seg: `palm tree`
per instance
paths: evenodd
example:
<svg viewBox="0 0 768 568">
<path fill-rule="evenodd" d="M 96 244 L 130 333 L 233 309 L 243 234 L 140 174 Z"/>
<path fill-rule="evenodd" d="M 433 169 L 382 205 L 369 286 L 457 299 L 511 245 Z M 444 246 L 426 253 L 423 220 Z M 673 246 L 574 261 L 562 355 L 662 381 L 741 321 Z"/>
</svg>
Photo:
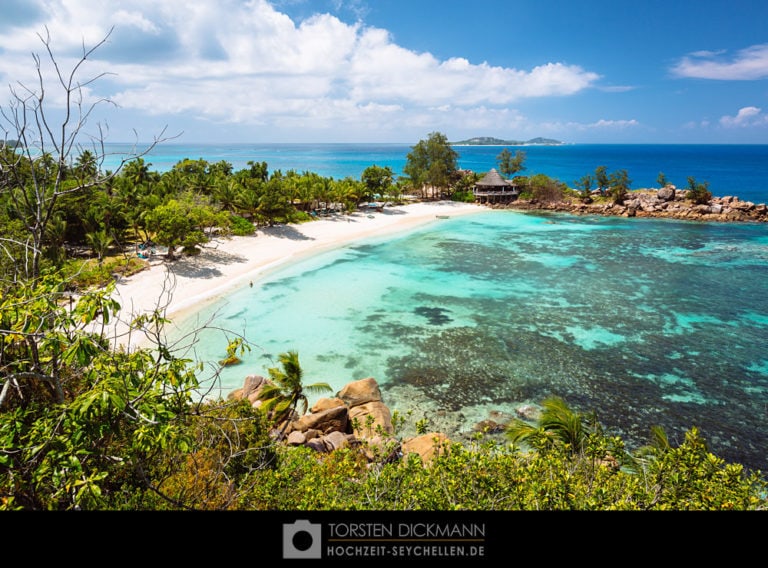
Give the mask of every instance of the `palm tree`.
<svg viewBox="0 0 768 568">
<path fill-rule="evenodd" d="M 583 415 L 572 410 L 563 399 L 556 397 L 549 397 L 542 402 L 543 410 L 535 426 L 519 419 L 513 420 L 507 427 L 507 436 L 513 442 L 524 442 L 537 449 L 546 449 L 558 445 L 567 446 L 573 454 L 581 452 L 588 434 L 599 431 L 599 426 L 594 415 Z"/>
<path fill-rule="evenodd" d="M 651 442 L 647 445 L 641 447 L 634 451 L 627 465 L 635 473 L 644 472 L 649 465 L 658 460 L 666 453 L 673 449 L 665 430 L 662 426 L 654 425 L 650 428 L 651 434 Z"/>
<path fill-rule="evenodd" d="M 87 183 L 95 179 L 99 173 L 96 155 L 92 152 L 88 150 L 84 150 L 75 160 L 74 171 L 80 180 Z"/>
<path fill-rule="evenodd" d="M 241 190 L 241 186 L 236 179 L 217 178 L 214 183 L 212 191 L 213 197 L 221 206 L 226 211 L 235 211 L 239 193 Z"/>
<path fill-rule="evenodd" d="M 97 256 L 99 265 L 103 264 L 103 259 L 112 243 L 113 239 L 105 230 L 101 229 L 101 230 L 86 234 L 86 237 L 93 251 Z"/>
<path fill-rule="evenodd" d="M 143 158 L 140 157 L 124 165 L 121 176 L 130 181 L 133 186 L 139 185 L 148 181 L 150 176 L 149 166 L 152 164 L 146 164 Z"/>
<path fill-rule="evenodd" d="M 336 202 L 343 203 L 345 208 L 349 212 L 354 212 L 360 200 L 362 193 L 362 183 L 349 176 L 337 181 L 334 186 L 334 192 L 335 196 L 332 201 Z"/>
<path fill-rule="evenodd" d="M 262 407 L 265 411 L 270 412 L 275 423 L 286 421 L 284 428 L 287 427 L 287 420 L 294 415 L 301 404 L 301 414 L 305 413 L 308 407 L 308 400 L 305 393 L 313 394 L 333 391 L 328 383 L 316 383 L 309 385 L 302 385 L 303 371 L 300 364 L 298 352 L 292 350 L 279 355 L 278 359 L 282 368 L 274 367 L 267 369 L 272 383 L 265 386 L 259 397 L 262 402 Z"/>
<path fill-rule="evenodd" d="M 66 259 L 66 252 L 64 245 L 66 242 L 67 222 L 61 214 L 53 215 L 46 228 L 46 239 L 48 243 L 47 255 L 57 266 Z"/>
<path fill-rule="evenodd" d="M 246 216 L 252 220 L 259 207 L 259 195 L 260 187 L 264 185 L 263 182 L 256 181 L 249 179 L 245 179 L 244 183 L 240 184 L 234 203 L 235 211 L 239 214 Z"/>
</svg>

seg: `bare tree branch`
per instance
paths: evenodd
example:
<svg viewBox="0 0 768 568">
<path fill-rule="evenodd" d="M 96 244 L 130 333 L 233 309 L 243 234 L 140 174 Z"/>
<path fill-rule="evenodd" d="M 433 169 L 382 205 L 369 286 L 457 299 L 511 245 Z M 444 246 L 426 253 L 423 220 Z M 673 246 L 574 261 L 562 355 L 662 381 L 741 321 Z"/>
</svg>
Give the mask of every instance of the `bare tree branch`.
<svg viewBox="0 0 768 568">
<path fill-rule="evenodd" d="M 36 53 L 32 54 L 37 80 L 36 88 L 32 88 L 22 83 L 10 88 L 12 98 L 8 109 L 3 108 L 0 115 L 6 124 L 5 137 L 11 136 L 19 142 L 14 152 L 0 152 L 0 190 L 8 194 L 11 202 L 31 239 L 28 253 L 31 263 L 25 267 L 28 277 L 37 278 L 40 273 L 40 262 L 44 249 L 46 229 L 57 210 L 59 197 L 104 185 L 118 175 L 124 165 L 146 155 L 158 144 L 168 139 L 165 128 L 141 151 L 135 145 L 131 153 L 123 156 L 115 169 L 106 173 L 100 171 L 106 156 L 104 141 L 106 133 L 101 124 L 97 124 L 97 136 L 88 135 L 84 130 L 96 108 L 104 104 L 115 105 L 108 97 L 98 97 L 87 103 L 85 99 L 85 90 L 110 73 L 98 73 L 90 77 L 81 78 L 85 65 L 97 50 L 108 41 L 114 29 L 110 29 L 103 38 L 90 47 L 83 44 L 82 55 L 67 72 L 62 69 L 53 49 L 50 34 L 46 27 L 44 34 L 38 34 L 53 69 L 54 81 L 63 92 L 64 108 L 59 126 L 54 126 L 51 111 L 47 103 L 47 81 L 42 58 Z M 99 169 L 95 178 L 78 180 L 74 184 L 66 179 L 74 154 L 84 148 L 83 138 L 89 138 Z"/>
</svg>

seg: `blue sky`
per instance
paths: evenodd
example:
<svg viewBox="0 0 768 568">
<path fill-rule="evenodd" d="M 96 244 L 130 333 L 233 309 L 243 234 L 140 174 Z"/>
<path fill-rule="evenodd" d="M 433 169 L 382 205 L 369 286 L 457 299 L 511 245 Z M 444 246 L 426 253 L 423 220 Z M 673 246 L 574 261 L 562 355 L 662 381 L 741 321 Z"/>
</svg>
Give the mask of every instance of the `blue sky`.
<svg viewBox="0 0 768 568">
<path fill-rule="evenodd" d="M 768 2 L 693 0 L 472 0 L 73 0 L 3 0 L 0 22 L 0 84 L 19 90 L 21 85 L 39 91 L 32 54 L 42 55 L 47 105 L 55 109 L 62 102 L 39 35 L 50 34 L 50 45 L 61 68 L 70 71 L 81 52 L 111 34 L 80 69 L 80 81 L 99 76 L 83 90 L 86 103 L 107 98 L 112 104 L 98 104 L 85 129 L 97 133 L 97 123 L 108 127 L 107 142 L 149 141 L 166 127 L 166 135 L 179 135 L 178 142 L 415 142 L 439 131 L 454 141 L 475 136 L 522 140 L 540 136 L 574 143 L 768 143 Z M 8 110 L 12 93 L 6 88 L 0 104 Z"/>
</svg>

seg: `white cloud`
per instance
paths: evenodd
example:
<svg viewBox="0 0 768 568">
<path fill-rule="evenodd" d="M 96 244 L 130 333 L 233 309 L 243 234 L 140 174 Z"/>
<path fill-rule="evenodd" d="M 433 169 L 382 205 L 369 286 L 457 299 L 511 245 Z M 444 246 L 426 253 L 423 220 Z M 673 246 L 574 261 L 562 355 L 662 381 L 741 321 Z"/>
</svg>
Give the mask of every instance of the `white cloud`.
<svg viewBox="0 0 768 568">
<path fill-rule="evenodd" d="M 768 44 L 761 44 L 748 47 L 739 51 L 733 59 L 728 60 L 720 58 L 723 52 L 699 51 L 684 57 L 672 68 L 672 73 L 680 77 L 725 80 L 754 80 L 768 77 Z"/>
<path fill-rule="evenodd" d="M 768 115 L 762 114 L 761 109 L 753 106 L 740 108 L 736 116 L 725 116 L 721 117 L 719 122 L 723 127 L 730 128 L 764 126 L 768 125 Z"/>
<path fill-rule="evenodd" d="M 153 22 L 147 19 L 140 12 L 121 10 L 117 10 L 114 15 L 117 22 L 118 20 L 121 26 L 131 26 L 148 33 L 155 34 L 160 32 Z"/>
<path fill-rule="evenodd" d="M 601 119 L 596 122 L 586 126 L 592 128 L 618 128 L 622 129 L 630 127 L 634 127 L 639 125 L 638 121 L 634 119 L 626 120 L 609 120 Z"/>
<path fill-rule="evenodd" d="M 700 121 L 689 121 L 683 124 L 682 127 L 685 130 L 692 130 L 701 128 L 705 129 L 710 127 L 711 122 L 705 119 Z"/>
<path fill-rule="evenodd" d="M 202 0 L 182 6 L 169 0 L 124 0 L 116 13 L 100 0 L 29 0 L 45 8 L 46 20 L 37 21 L 34 28 L 15 28 L 0 38 L 0 81 L 6 84 L 18 80 L 35 85 L 30 52 L 45 53 L 37 34 L 49 28 L 53 49 L 62 67 L 68 70 L 82 53 L 83 42 L 89 47 L 103 38 L 111 27 L 115 28 L 109 42 L 86 63 L 90 76 L 106 71 L 115 75 L 94 84 L 95 96 L 107 96 L 123 108 L 149 115 L 188 115 L 213 122 L 319 129 L 342 123 L 365 130 L 401 128 L 451 119 L 473 125 L 491 124 L 495 115 L 512 114 L 507 105 L 529 98 L 573 95 L 594 85 L 600 76 L 575 65 L 547 62 L 528 70 L 474 63 L 460 57 L 440 60 L 429 53 L 418 53 L 394 43 L 388 31 L 366 26 L 359 21 L 350 25 L 329 14 L 318 14 L 298 24 L 265 0 Z M 363 13 L 360 2 L 347 2 L 346 6 Z"/>
<path fill-rule="evenodd" d="M 600 119 L 591 123 L 584 123 L 570 122 L 559 127 L 562 128 L 571 129 L 580 131 L 597 130 L 623 130 L 640 126 L 640 122 L 635 119 L 623 120 L 616 120 Z"/>
<path fill-rule="evenodd" d="M 611 93 L 618 93 L 629 92 L 637 89 L 637 87 L 626 85 L 617 85 L 611 86 L 600 87 L 600 91 Z"/>
<path fill-rule="evenodd" d="M 594 133 L 605 134 L 619 134 L 636 129 L 642 126 L 637 119 L 619 120 L 600 119 L 590 123 L 577 122 L 575 121 L 564 121 L 539 122 L 534 125 L 528 122 L 527 129 L 534 135 L 541 135 L 545 134 L 555 136 L 571 135 L 576 132 L 594 134 Z M 535 133 L 530 129 L 535 129 Z M 521 127 L 523 121 L 520 121 Z"/>
</svg>

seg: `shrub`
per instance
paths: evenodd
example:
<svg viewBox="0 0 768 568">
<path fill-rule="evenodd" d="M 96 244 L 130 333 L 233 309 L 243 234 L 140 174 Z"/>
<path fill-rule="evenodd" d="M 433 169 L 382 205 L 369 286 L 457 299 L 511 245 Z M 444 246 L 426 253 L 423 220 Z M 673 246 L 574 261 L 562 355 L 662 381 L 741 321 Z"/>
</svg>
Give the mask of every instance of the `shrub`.
<svg viewBox="0 0 768 568">
<path fill-rule="evenodd" d="M 237 215 L 231 215 L 231 222 L 232 224 L 231 229 L 233 234 L 237 236 L 245 236 L 252 235 L 255 231 L 255 227 L 253 223 L 244 218 Z"/>
<path fill-rule="evenodd" d="M 451 200 L 457 202 L 463 202 L 472 203 L 475 201 L 475 197 L 472 191 L 455 191 L 451 196 Z"/>
<path fill-rule="evenodd" d="M 686 197 L 691 200 L 695 204 L 707 204 L 712 198 L 712 194 L 708 187 L 708 182 L 698 183 L 693 177 L 689 177 L 688 180 L 689 187 L 686 193 Z"/>
</svg>

